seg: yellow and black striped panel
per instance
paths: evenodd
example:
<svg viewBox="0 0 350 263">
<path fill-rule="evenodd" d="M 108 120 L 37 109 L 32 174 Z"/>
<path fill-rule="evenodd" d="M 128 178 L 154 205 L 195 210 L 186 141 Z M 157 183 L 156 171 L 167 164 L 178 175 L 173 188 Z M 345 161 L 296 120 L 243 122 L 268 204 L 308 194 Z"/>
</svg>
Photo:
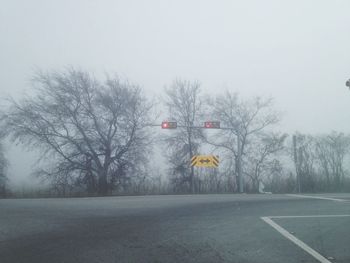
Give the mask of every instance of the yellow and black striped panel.
<svg viewBox="0 0 350 263">
<path fill-rule="evenodd" d="M 198 156 L 193 156 L 191 159 L 191 166 L 195 166 L 196 165 L 197 159 Z"/>
<path fill-rule="evenodd" d="M 218 167 L 219 163 L 219 158 L 218 157 L 213 155 L 212 158 L 212 162 L 215 167 Z"/>
</svg>

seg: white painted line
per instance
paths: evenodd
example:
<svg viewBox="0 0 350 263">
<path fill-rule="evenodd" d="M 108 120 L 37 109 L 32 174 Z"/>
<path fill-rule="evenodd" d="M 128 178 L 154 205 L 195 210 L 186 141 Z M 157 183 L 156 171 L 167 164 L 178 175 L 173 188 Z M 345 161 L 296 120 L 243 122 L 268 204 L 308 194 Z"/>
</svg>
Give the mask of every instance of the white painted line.
<svg viewBox="0 0 350 263">
<path fill-rule="evenodd" d="M 333 198 L 317 196 L 302 195 L 298 194 L 286 194 L 287 196 L 303 198 L 307 198 L 316 199 L 327 200 L 341 202 L 348 201 L 350 200 L 343 199 Z"/>
<path fill-rule="evenodd" d="M 291 216 L 269 216 L 270 220 L 272 218 L 276 219 L 289 218 L 320 218 L 337 217 L 350 217 L 350 215 L 346 214 L 342 214 L 344 215 L 307 215 Z"/>
<path fill-rule="evenodd" d="M 328 259 L 324 257 L 316 251 L 290 233 L 272 220 L 268 217 L 262 217 L 260 218 L 276 230 L 285 237 L 301 248 L 312 256 L 320 262 L 323 263 L 331 263 Z"/>
</svg>

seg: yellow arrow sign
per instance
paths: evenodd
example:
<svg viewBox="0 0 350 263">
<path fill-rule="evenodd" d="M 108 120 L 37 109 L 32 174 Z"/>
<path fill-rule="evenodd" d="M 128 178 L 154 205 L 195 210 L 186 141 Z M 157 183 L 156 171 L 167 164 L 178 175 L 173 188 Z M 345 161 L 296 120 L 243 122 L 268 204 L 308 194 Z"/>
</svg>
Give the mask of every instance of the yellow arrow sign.
<svg viewBox="0 0 350 263">
<path fill-rule="evenodd" d="M 191 158 L 191 166 L 200 167 L 214 167 L 214 168 L 218 167 L 219 163 L 219 159 L 218 156 L 210 155 L 196 155 Z"/>
</svg>

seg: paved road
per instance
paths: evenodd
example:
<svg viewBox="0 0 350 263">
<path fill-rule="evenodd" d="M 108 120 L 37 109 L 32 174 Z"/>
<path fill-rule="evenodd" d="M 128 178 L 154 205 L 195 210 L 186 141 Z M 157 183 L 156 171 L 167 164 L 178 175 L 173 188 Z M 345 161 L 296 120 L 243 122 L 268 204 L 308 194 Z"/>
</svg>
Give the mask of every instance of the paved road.
<svg viewBox="0 0 350 263">
<path fill-rule="evenodd" d="M 80 262 L 84 263 L 97 262 L 166 262 L 233 262 L 242 263 L 267 262 L 272 263 L 307 262 L 321 262 L 290 241 L 260 218 L 269 216 L 282 227 L 307 244 L 331 262 L 350 262 L 350 217 L 273 218 L 273 216 L 320 215 L 350 215 L 350 194 L 336 195 L 331 193 L 330 198 L 339 198 L 347 201 L 339 201 L 281 195 L 235 195 L 156 196 L 89 198 L 57 199 L 26 199 L 0 200 L 0 263 Z"/>
</svg>

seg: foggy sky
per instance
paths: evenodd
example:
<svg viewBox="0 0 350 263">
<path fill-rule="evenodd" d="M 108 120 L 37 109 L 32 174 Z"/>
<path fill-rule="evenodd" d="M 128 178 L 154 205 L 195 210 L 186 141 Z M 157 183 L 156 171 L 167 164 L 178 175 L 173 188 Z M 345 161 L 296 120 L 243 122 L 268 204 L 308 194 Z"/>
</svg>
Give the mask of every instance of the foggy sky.
<svg viewBox="0 0 350 263">
<path fill-rule="evenodd" d="M 47 70 L 60 69 L 68 65 L 76 66 L 99 75 L 114 72 L 139 84 L 152 96 L 157 94 L 176 77 L 200 81 L 204 93 L 214 94 L 227 89 L 239 92 L 245 96 L 262 95 L 274 97 L 277 109 L 285 113 L 280 129 L 291 133 L 297 130 L 308 133 L 322 133 L 334 130 L 345 132 L 350 132 L 350 93 L 345 86 L 345 82 L 350 76 L 350 1 L 260 1 L 184 1 L 140 1 L 94 1 L 82 0 L 30 1 L 2 0 L 0 7 L 0 90 L 1 98 L 10 95 L 19 99 L 25 90 L 30 95 L 29 81 L 36 68 Z M 27 172 L 33 159 L 29 153 L 22 153 L 21 149 L 9 146 L 12 167 L 11 174 L 16 177 L 23 177 Z"/>
</svg>

